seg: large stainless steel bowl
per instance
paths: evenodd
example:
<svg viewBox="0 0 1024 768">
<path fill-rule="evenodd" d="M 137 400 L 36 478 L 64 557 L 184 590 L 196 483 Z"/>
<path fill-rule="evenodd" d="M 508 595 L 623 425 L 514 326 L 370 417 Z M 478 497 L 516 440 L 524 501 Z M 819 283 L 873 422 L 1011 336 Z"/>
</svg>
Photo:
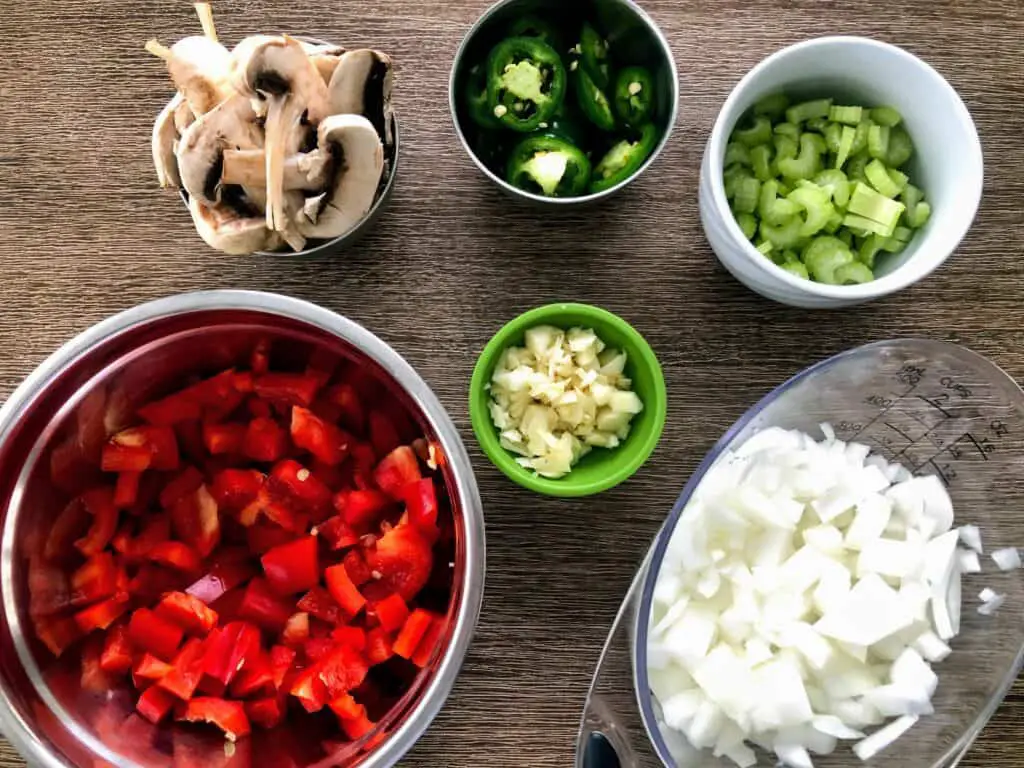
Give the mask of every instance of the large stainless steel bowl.
<svg viewBox="0 0 1024 768">
<path fill-rule="evenodd" d="M 444 703 L 467 651 L 481 606 L 485 566 L 484 524 L 478 491 L 466 451 L 447 413 L 419 375 L 391 347 L 357 324 L 319 306 L 273 294 L 237 291 L 214 291 L 180 295 L 142 305 L 99 323 L 59 349 L 23 382 L 0 410 L 0 496 L 2 607 L 0 611 L 0 729 L 34 768 L 113 765 L 130 767 L 191 766 L 301 768 L 341 764 L 382 767 L 394 765 L 429 725 Z M 446 642 L 428 667 L 402 684 L 404 694 L 371 734 L 355 744 L 330 744 L 313 734 L 287 731 L 252 735 L 226 754 L 223 741 L 168 728 L 158 729 L 131 714 L 132 703 L 128 690 L 99 698 L 80 689 L 77 667 L 55 662 L 33 637 L 28 623 L 27 556 L 51 524 L 65 497 L 51 479 L 51 462 L 67 460 L 68 446 L 86 452 L 131 413 L 134 403 L 166 390 L 189 375 L 211 373 L 243 360 L 257 338 L 269 336 L 284 354 L 308 355 L 311 349 L 326 350 L 372 371 L 391 395 L 402 401 L 427 436 L 438 443 L 448 459 L 443 469 L 455 523 L 452 582 Z"/>
</svg>

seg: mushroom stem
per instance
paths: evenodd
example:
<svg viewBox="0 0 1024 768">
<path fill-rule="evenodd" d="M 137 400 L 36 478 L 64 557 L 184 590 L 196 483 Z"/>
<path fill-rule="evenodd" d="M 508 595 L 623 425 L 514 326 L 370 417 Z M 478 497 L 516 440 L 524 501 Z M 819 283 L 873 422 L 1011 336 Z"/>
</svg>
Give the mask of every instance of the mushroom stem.
<svg viewBox="0 0 1024 768">
<path fill-rule="evenodd" d="M 205 36 L 215 42 L 219 42 L 213 18 L 212 8 L 210 2 L 196 2 L 194 6 L 202 27 Z"/>
<path fill-rule="evenodd" d="M 286 153 L 286 139 L 300 121 L 305 111 L 305 106 L 297 99 L 286 94 L 282 97 L 270 97 L 265 128 L 267 199 L 266 219 L 268 228 L 274 231 L 283 232 L 287 224 L 284 208 L 284 169 Z"/>
<path fill-rule="evenodd" d="M 228 149 L 224 151 L 221 180 L 222 184 L 266 187 L 266 155 L 264 149 Z M 287 156 L 284 161 L 283 190 L 319 191 L 325 187 L 328 158 L 318 150 L 308 153 L 301 153 Z"/>
<path fill-rule="evenodd" d="M 147 41 L 145 45 L 145 50 L 153 55 L 166 61 L 169 61 L 173 55 L 170 49 L 163 45 L 157 40 L 154 38 Z"/>
<path fill-rule="evenodd" d="M 152 155 L 159 182 L 161 188 L 176 187 L 180 186 L 181 181 L 175 154 L 175 144 L 178 138 L 178 131 L 175 125 L 175 113 L 184 100 L 179 93 L 175 95 L 160 112 L 155 122 L 152 135 Z"/>
</svg>

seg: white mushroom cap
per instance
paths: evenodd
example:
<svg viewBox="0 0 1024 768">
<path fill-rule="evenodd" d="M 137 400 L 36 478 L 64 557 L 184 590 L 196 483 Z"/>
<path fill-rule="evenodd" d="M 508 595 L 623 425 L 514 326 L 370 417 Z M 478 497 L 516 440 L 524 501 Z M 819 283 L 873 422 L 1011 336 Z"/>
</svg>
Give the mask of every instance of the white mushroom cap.
<svg viewBox="0 0 1024 768">
<path fill-rule="evenodd" d="M 206 206 L 194 197 L 189 199 L 189 209 L 198 233 L 203 240 L 214 249 L 233 255 L 246 255 L 262 250 L 273 250 L 281 246 L 281 240 L 277 234 L 268 230 L 262 217 L 243 217 L 227 206 Z"/>
<path fill-rule="evenodd" d="M 391 59 L 384 53 L 370 49 L 356 49 L 345 53 L 341 58 L 328 86 L 328 101 L 331 114 L 358 114 L 367 117 L 376 127 L 384 142 L 389 146 L 393 143 L 391 128 L 393 113 L 391 102 L 393 83 L 393 67 Z"/>
<path fill-rule="evenodd" d="M 151 143 L 154 164 L 161 188 L 180 187 L 181 181 L 175 155 L 175 147 L 178 137 L 178 132 L 175 122 L 175 115 L 179 106 L 185 102 L 180 93 L 175 95 L 161 111 L 154 124 Z"/>
</svg>

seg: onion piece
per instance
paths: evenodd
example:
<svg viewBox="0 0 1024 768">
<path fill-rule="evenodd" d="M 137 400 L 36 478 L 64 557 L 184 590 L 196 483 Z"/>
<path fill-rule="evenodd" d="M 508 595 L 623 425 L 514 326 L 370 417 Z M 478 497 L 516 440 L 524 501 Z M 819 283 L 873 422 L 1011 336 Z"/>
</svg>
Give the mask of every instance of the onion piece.
<svg viewBox="0 0 1024 768">
<path fill-rule="evenodd" d="M 991 557 L 1001 571 L 1008 571 L 1018 569 L 1022 567 L 1022 562 L 1019 550 L 1016 548 L 1006 548 L 996 550 L 991 553 Z"/>
<path fill-rule="evenodd" d="M 906 715 L 895 720 L 853 745 L 853 750 L 858 757 L 865 762 L 871 759 L 898 739 L 917 723 L 919 716 L 915 715 Z"/>
<path fill-rule="evenodd" d="M 959 528 L 959 533 L 960 539 L 965 545 L 979 554 L 984 554 L 981 533 L 977 525 L 966 525 Z"/>
</svg>

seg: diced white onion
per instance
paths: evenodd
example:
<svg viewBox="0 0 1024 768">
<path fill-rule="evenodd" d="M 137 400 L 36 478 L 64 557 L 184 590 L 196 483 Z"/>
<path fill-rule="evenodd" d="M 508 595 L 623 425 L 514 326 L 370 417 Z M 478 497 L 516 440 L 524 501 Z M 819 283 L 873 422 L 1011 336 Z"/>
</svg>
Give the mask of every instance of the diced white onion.
<svg viewBox="0 0 1024 768">
<path fill-rule="evenodd" d="M 1001 571 L 1008 571 L 1021 568 L 1022 563 L 1020 554 L 1018 548 L 1005 548 L 996 550 L 991 553 L 991 557 Z"/>
<path fill-rule="evenodd" d="M 982 570 L 978 553 L 973 550 L 964 550 L 958 550 L 959 565 L 961 573 L 978 573 Z"/>
<path fill-rule="evenodd" d="M 920 718 L 916 715 L 907 715 L 894 720 L 862 740 L 853 745 L 853 750 L 858 757 L 865 762 L 871 759 L 894 742 L 909 730 Z"/>
<path fill-rule="evenodd" d="M 959 528 L 959 533 L 960 539 L 965 545 L 979 554 L 984 554 L 981 534 L 979 528 L 975 525 L 964 525 Z"/>
</svg>

